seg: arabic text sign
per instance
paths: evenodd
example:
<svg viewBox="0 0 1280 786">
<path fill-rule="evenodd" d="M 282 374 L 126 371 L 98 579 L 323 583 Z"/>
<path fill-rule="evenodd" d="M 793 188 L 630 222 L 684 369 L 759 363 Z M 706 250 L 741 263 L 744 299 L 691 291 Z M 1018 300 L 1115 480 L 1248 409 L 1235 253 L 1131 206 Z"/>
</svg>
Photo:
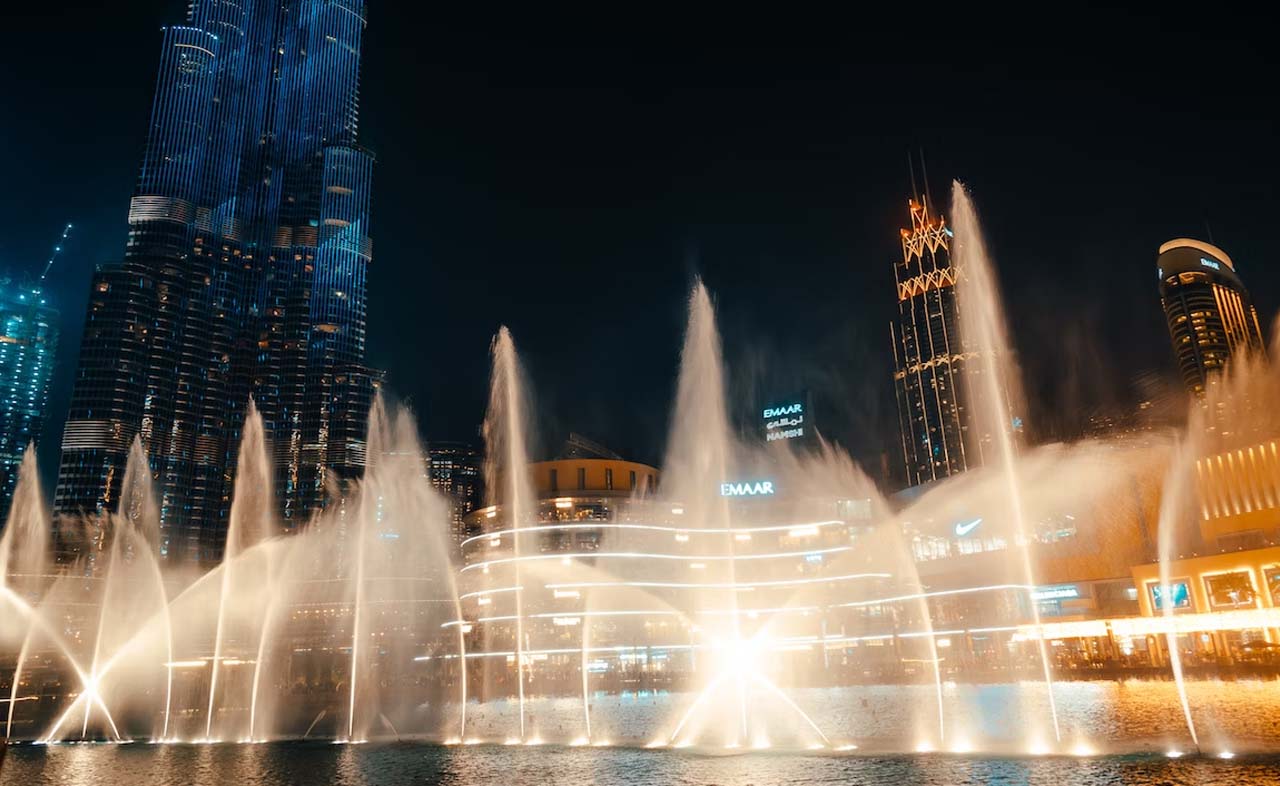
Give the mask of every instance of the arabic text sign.
<svg viewBox="0 0 1280 786">
<path fill-rule="evenodd" d="M 765 407 L 761 410 L 761 419 L 766 441 L 771 442 L 782 440 L 802 439 L 811 434 L 811 424 L 807 422 L 810 408 L 807 395 L 799 395 Z"/>
</svg>

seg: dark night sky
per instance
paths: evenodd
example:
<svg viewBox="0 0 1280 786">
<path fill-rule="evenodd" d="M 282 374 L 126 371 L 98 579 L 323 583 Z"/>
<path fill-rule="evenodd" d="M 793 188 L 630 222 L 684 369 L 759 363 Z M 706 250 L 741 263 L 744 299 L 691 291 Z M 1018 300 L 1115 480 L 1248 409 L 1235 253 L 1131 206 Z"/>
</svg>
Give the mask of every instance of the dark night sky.
<svg viewBox="0 0 1280 786">
<path fill-rule="evenodd" d="M 912 6 L 913 18 L 807 18 L 803 24 L 690 17 L 565 16 L 450 19 L 429 4 L 372 2 L 363 69 L 362 141 L 377 153 L 369 308 L 369 363 L 387 369 L 392 389 L 417 409 L 430 438 L 474 438 L 485 400 L 488 340 L 502 322 L 511 327 L 528 365 L 546 440 L 572 428 L 647 461 L 661 457 L 688 285 L 700 273 L 717 296 L 736 404 L 807 386 L 816 392 L 820 428 L 872 467 L 897 440 L 887 325 L 894 310 L 892 269 L 909 194 L 907 151 L 925 148 L 932 188 L 940 202 L 953 176 L 972 186 L 1001 272 L 1033 407 L 1031 424 L 1044 438 L 1071 434 L 1091 408 L 1132 402 L 1138 377 L 1169 378 L 1173 364 L 1156 296 L 1155 248 L 1171 236 L 1213 237 L 1235 260 L 1267 323 L 1280 307 L 1280 274 L 1272 250 L 1279 206 L 1272 42 L 1220 6 L 1207 6 L 1194 18 L 1072 8 L 1075 19 L 1005 15 L 962 26 L 946 14 Z M 181 21 L 184 2 L 133 0 L 78 8 L 64 3 L 10 10 L 3 34 L 5 187 L 0 193 L 0 270 L 37 271 L 64 221 L 76 222 L 76 235 L 54 273 L 53 296 L 64 312 L 64 338 L 43 459 L 48 477 L 65 414 L 91 266 L 122 254 L 127 206 L 144 140 L 162 24 Z"/>
</svg>

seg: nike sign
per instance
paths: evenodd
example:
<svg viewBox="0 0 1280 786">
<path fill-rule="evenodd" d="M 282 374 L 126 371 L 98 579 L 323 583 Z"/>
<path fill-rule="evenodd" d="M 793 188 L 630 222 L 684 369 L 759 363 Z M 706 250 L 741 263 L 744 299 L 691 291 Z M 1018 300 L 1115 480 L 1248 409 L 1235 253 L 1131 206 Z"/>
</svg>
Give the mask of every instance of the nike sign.
<svg viewBox="0 0 1280 786">
<path fill-rule="evenodd" d="M 957 537 L 964 537 L 976 529 L 982 522 L 983 518 L 978 518 L 971 521 L 958 523 L 954 527 L 954 532 Z"/>
</svg>

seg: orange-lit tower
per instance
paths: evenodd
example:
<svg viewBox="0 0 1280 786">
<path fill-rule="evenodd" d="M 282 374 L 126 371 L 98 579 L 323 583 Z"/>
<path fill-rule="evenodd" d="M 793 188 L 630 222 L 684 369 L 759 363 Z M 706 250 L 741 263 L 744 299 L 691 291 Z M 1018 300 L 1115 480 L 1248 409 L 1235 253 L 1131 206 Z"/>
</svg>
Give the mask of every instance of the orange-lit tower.
<svg viewBox="0 0 1280 786">
<path fill-rule="evenodd" d="M 949 476 L 981 464 L 980 444 L 968 444 L 974 416 L 969 405 L 968 362 L 977 356 L 962 343 L 957 309 L 956 286 L 960 272 L 951 262 L 949 250 L 953 234 L 941 215 L 932 216 L 926 197 L 909 200 L 911 229 L 901 229 L 902 261 L 894 266 L 899 310 L 898 320 L 890 326 L 895 358 L 894 380 L 907 482 L 912 486 Z"/>
</svg>

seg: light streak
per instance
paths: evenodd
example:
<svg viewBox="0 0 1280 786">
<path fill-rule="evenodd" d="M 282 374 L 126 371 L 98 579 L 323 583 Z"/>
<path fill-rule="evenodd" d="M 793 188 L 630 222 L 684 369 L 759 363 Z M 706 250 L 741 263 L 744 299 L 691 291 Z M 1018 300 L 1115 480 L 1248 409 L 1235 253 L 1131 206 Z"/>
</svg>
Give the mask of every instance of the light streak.
<svg viewBox="0 0 1280 786">
<path fill-rule="evenodd" d="M 585 589 L 619 587 L 690 589 L 736 589 L 770 587 L 784 587 L 837 582 L 870 578 L 891 578 L 893 574 L 883 573 L 858 573 L 816 578 L 759 581 L 755 582 L 663 582 L 641 581 L 590 582 L 556 583 L 544 585 L 548 589 Z"/>
<path fill-rule="evenodd" d="M 791 558 L 820 554 L 838 553 L 853 550 L 850 545 L 823 549 L 789 552 L 737 555 L 700 555 L 696 556 L 645 552 L 584 552 L 539 554 L 516 557 L 508 557 L 473 563 L 462 568 L 461 573 L 479 568 L 484 569 L 496 565 L 534 561 L 584 559 L 648 559 L 686 561 L 726 561 L 730 560 L 739 561 Z"/>
<path fill-rule="evenodd" d="M 785 531 L 792 536 L 816 534 L 819 528 L 847 524 L 842 520 L 824 520 L 797 524 L 774 525 L 745 528 L 696 528 L 641 524 L 591 523 L 574 523 L 541 525 L 532 527 L 512 528 L 496 530 L 464 539 L 461 543 L 462 547 L 474 541 L 498 537 L 514 533 L 532 533 L 568 530 L 623 530 L 650 531 L 700 535 L 729 535 Z"/>
<path fill-rule="evenodd" d="M 493 594 L 513 592 L 525 589 L 522 585 L 509 587 L 497 588 L 465 593 L 458 596 L 459 601 L 473 597 L 487 596 Z"/>
</svg>

